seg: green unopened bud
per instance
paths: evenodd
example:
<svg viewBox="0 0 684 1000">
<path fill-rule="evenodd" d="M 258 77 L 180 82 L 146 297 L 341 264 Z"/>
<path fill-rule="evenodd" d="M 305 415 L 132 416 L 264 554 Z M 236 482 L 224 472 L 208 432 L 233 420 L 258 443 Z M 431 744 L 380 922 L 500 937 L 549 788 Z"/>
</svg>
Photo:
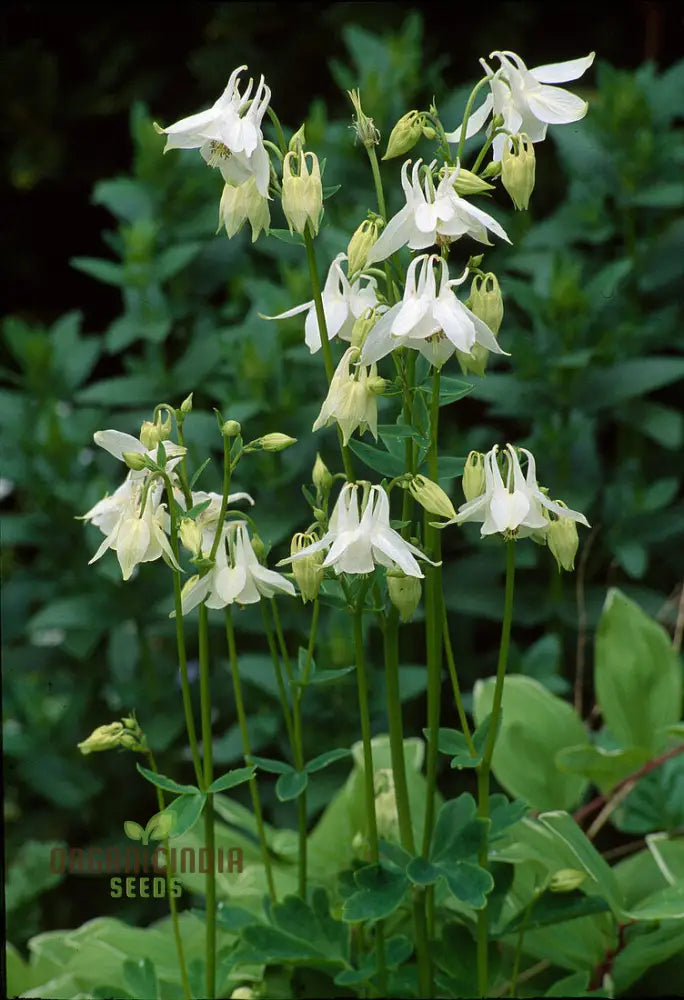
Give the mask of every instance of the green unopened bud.
<svg viewBox="0 0 684 1000">
<path fill-rule="evenodd" d="M 578 531 L 575 521 L 568 517 L 560 517 L 550 521 L 546 537 L 548 546 L 557 561 L 559 571 L 563 569 L 569 572 L 574 569 L 574 561 L 579 545 Z M 567 507 L 562 501 L 555 501 L 561 506 Z"/>
<path fill-rule="evenodd" d="M 182 545 L 196 557 L 201 551 L 202 537 L 202 530 L 199 524 L 191 518 L 183 518 L 180 523 L 179 533 Z"/>
<path fill-rule="evenodd" d="M 456 512 L 452 503 L 445 491 L 436 483 L 422 475 L 417 475 L 409 482 L 409 490 L 412 496 L 429 512 L 450 519 L 456 518 Z"/>
<path fill-rule="evenodd" d="M 146 456 L 138 452 L 122 452 L 122 457 L 126 465 L 133 471 L 141 471 L 147 467 L 147 460 Z"/>
<path fill-rule="evenodd" d="M 473 279 L 470 292 L 470 310 L 487 325 L 494 335 L 498 334 L 502 322 L 504 310 L 502 296 L 498 280 L 493 272 L 489 272 L 484 275 L 476 275 Z"/>
<path fill-rule="evenodd" d="M 429 125 L 422 125 L 422 133 L 424 137 L 430 140 L 434 139 L 437 133 L 433 127 Z"/>
<path fill-rule="evenodd" d="M 222 426 L 221 432 L 224 437 L 229 438 L 237 437 L 241 432 L 241 424 L 235 420 L 226 420 Z"/>
<path fill-rule="evenodd" d="M 257 188 L 255 178 L 251 176 L 241 184 L 236 186 L 226 183 L 220 200 L 218 232 L 224 226 L 229 239 L 238 233 L 246 221 L 250 222 L 252 233 L 252 242 L 256 241 L 262 230 L 268 230 L 270 223 L 270 213 L 268 199 L 259 192 Z"/>
<path fill-rule="evenodd" d="M 251 547 L 258 561 L 263 562 L 266 557 L 266 548 L 262 540 L 258 534 L 254 534 L 251 538 Z"/>
<path fill-rule="evenodd" d="M 378 836 L 385 840 L 390 842 L 399 840 L 399 822 L 395 783 L 392 768 L 382 768 L 374 772 L 375 810 Z"/>
<path fill-rule="evenodd" d="M 453 184 L 454 189 L 458 195 L 472 195 L 482 193 L 488 190 L 492 190 L 494 187 L 481 177 L 464 168 L 460 168 L 459 172 Z"/>
<path fill-rule="evenodd" d="M 469 502 L 482 495 L 485 491 L 485 458 L 484 454 L 473 450 L 468 455 L 466 459 L 462 480 L 462 486 L 465 498 Z"/>
<path fill-rule="evenodd" d="M 367 376 L 366 385 L 367 390 L 377 395 L 380 395 L 384 393 L 388 383 L 388 380 L 374 374 Z"/>
<path fill-rule="evenodd" d="M 422 589 L 420 579 L 412 576 L 407 576 L 400 570 L 387 570 L 387 584 L 390 601 L 399 612 L 402 622 L 408 622 L 420 603 Z"/>
<path fill-rule="evenodd" d="M 513 202 L 516 210 L 526 210 L 535 184 L 535 159 L 534 146 L 525 133 L 507 137 L 504 145 L 501 163 L 502 167 L 502 182 Z"/>
<path fill-rule="evenodd" d="M 324 575 L 323 562 L 325 557 L 323 552 L 316 552 L 296 560 L 292 564 L 293 573 L 304 603 L 313 600 L 317 597 Z M 298 533 L 293 536 L 291 543 L 291 555 L 295 555 L 311 546 L 318 539 L 312 534 Z"/>
<path fill-rule="evenodd" d="M 356 114 L 352 124 L 357 137 L 366 148 L 371 148 L 378 144 L 380 140 L 380 133 L 374 124 L 373 119 L 368 117 L 364 112 L 361 106 L 360 97 L 360 91 L 359 93 L 359 89 L 348 91 L 348 95 L 354 107 Z"/>
<path fill-rule="evenodd" d="M 150 421 L 144 421 L 141 427 L 139 438 L 144 447 L 148 450 L 152 450 L 157 447 L 162 437 L 161 427 L 159 423 L 154 423 Z"/>
<path fill-rule="evenodd" d="M 400 118 L 391 132 L 386 151 L 382 159 L 386 160 L 403 155 L 412 149 L 421 137 L 423 127 L 422 122 L 424 117 L 416 110 L 412 110 Z"/>
<path fill-rule="evenodd" d="M 193 404 L 193 394 L 192 392 L 182 401 L 180 408 L 181 413 L 185 416 L 189 414 L 192 410 Z"/>
<path fill-rule="evenodd" d="M 476 342 L 471 349 L 470 353 L 463 352 L 457 349 L 455 353 L 462 372 L 465 375 L 472 373 L 483 376 L 485 372 L 490 352 L 484 347 Z"/>
<path fill-rule="evenodd" d="M 303 123 L 297 131 L 292 136 L 288 145 L 288 151 L 296 153 L 300 153 L 305 145 L 306 144 L 305 131 L 305 123 Z"/>
<path fill-rule="evenodd" d="M 254 1000 L 259 996 L 253 989 L 248 986 L 238 986 L 230 995 L 231 1000 Z"/>
<path fill-rule="evenodd" d="M 501 174 L 501 161 L 492 161 L 483 169 L 481 176 L 483 179 L 496 178 Z"/>
<path fill-rule="evenodd" d="M 578 888 L 584 882 L 587 877 L 586 872 L 579 870 L 569 868 L 556 871 L 551 878 L 548 884 L 549 891 L 559 893 L 570 892 Z"/>
<path fill-rule="evenodd" d="M 381 218 L 365 219 L 355 231 L 349 242 L 347 250 L 349 276 L 363 269 L 366 263 L 367 256 L 371 248 L 377 240 L 380 229 L 383 224 Z"/>
<path fill-rule="evenodd" d="M 321 508 L 317 507 L 313 507 L 312 510 L 313 515 L 316 521 L 322 525 L 325 525 L 327 521 L 327 516 L 325 511 Z"/>
<path fill-rule="evenodd" d="M 308 152 L 297 155 L 291 151 L 286 154 L 283 164 L 282 205 L 291 234 L 294 230 L 300 234 L 305 233 L 309 224 L 313 235 L 317 235 L 322 209 L 322 186 L 318 159 L 314 153 Z M 294 158 L 297 163 L 297 172 L 293 173 L 292 164 Z M 307 168 L 307 158 L 311 159 L 311 168 Z"/>
<path fill-rule="evenodd" d="M 375 310 L 369 307 L 355 320 L 352 328 L 351 339 L 351 346 L 355 347 L 361 350 L 369 333 L 377 321 L 378 317 Z"/>
<path fill-rule="evenodd" d="M 329 470 L 317 452 L 316 458 L 312 472 L 312 481 L 317 491 L 323 495 L 327 494 L 331 489 L 333 482 L 333 478 Z"/>
<path fill-rule="evenodd" d="M 144 749 L 144 737 L 136 720 L 132 718 L 107 724 L 96 728 L 87 739 L 77 744 L 78 748 L 83 755 L 108 750 L 122 748 L 140 751 Z M 132 722 L 131 728 L 127 728 L 123 723 Z"/>
<path fill-rule="evenodd" d="M 245 449 L 246 451 L 259 449 L 265 451 L 275 452 L 280 451 L 296 443 L 296 439 L 284 434 L 278 432 L 274 432 L 265 435 L 251 442 Z"/>
</svg>

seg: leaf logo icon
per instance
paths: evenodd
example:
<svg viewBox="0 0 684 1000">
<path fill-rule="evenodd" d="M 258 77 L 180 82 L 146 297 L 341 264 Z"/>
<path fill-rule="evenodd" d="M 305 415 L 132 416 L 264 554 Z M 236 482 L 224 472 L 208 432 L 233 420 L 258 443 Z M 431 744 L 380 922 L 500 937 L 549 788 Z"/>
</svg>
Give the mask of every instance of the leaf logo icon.
<svg viewBox="0 0 684 1000">
<path fill-rule="evenodd" d="M 126 820 L 124 823 L 124 832 L 129 839 L 136 840 L 141 840 L 146 844 L 146 831 L 135 821 Z"/>
</svg>

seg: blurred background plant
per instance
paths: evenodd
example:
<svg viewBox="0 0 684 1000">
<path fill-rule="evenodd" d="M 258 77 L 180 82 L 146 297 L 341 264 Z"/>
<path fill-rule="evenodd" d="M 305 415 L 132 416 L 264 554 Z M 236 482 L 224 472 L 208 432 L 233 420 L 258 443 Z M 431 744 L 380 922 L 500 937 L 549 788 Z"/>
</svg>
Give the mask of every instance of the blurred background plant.
<svg viewBox="0 0 684 1000">
<path fill-rule="evenodd" d="M 363 150 L 354 144 L 345 89 L 356 87 L 384 137 L 407 108 L 426 107 L 434 94 L 445 126 L 457 125 L 480 57 L 501 44 L 521 52 L 530 66 L 599 51 L 588 117 L 580 124 L 550 131 L 529 213 L 516 213 L 500 199 L 493 209 L 514 243 L 487 251 L 486 266 L 498 274 L 507 307 L 500 342 L 513 357 L 493 364 L 465 402 L 444 412 L 441 453 L 456 456 L 512 439 L 538 456 L 540 478 L 595 525 L 577 559 L 577 577 L 564 579 L 533 545 L 520 551 L 512 667 L 563 695 L 580 697 L 586 713 L 595 702 L 589 682 L 577 682 L 578 662 L 592 663 L 590 642 L 608 586 L 615 585 L 674 632 L 684 570 L 682 472 L 684 356 L 678 307 L 684 285 L 684 139 L 681 128 L 684 63 L 673 63 L 666 4 L 631 4 L 617 39 L 612 16 L 573 19 L 552 47 L 535 3 L 500 4 L 459 32 L 445 55 L 443 27 L 401 4 L 288 5 L 196 5 L 168 25 L 145 11 L 99 19 L 91 15 L 71 35 L 49 17 L 36 37 L 28 22 L 31 4 L 9 16 L 4 185 L 11 197 L 4 235 L 8 276 L 0 413 L 3 438 L 2 485 L 5 802 L 8 918 L 13 942 L 117 908 L 96 878 L 47 876 L 45 861 L 51 845 L 121 844 L 124 819 L 144 819 L 156 808 L 150 787 L 130 779 L 134 760 L 114 754 L 82 759 L 75 747 L 94 727 L 134 708 L 167 773 L 189 774 L 166 575 L 146 567 L 125 585 L 113 558 L 87 566 L 99 538 L 74 518 L 117 484 L 118 469 L 91 445 L 94 430 L 110 426 L 136 434 L 161 399 L 176 405 L 193 390 L 195 410 L 186 425 L 194 467 L 210 452 L 216 457 L 198 485 L 217 489 L 220 445 L 211 406 L 246 425 L 250 439 L 275 428 L 301 440 L 283 456 L 263 453 L 248 464 L 252 479 L 234 484 L 255 494 L 260 534 L 281 555 L 306 511 L 295 500 L 300 482 L 308 482 L 317 448 L 337 468 L 333 432 L 309 433 L 321 400 L 300 387 L 321 383 L 319 361 L 304 348 L 300 321 L 269 325 L 261 319 L 309 298 L 308 280 L 299 249 L 275 240 L 214 237 L 221 180 L 194 154 L 165 156 L 151 119 L 166 124 L 214 99 L 232 68 L 245 61 L 253 74 L 266 73 L 280 117 L 294 129 L 306 118 L 307 145 L 328 161 L 324 185 L 344 190 L 328 200 L 317 252 L 324 271 L 375 200 Z M 445 534 L 445 586 L 464 689 L 494 671 L 501 606 L 502 559 L 496 546 L 473 546 L 476 530 Z M 253 749 L 263 755 L 285 744 L 274 681 L 257 608 L 238 616 Z M 346 678 L 310 691 L 304 703 L 308 755 L 352 743 L 359 735 Z M 423 637 L 418 617 L 402 638 L 402 685 L 408 733 L 418 733 L 424 717 Z M 215 763 L 233 767 L 241 756 L 226 664 L 218 662 Z M 332 605 L 324 611 L 318 667 L 347 667 L 353 657 L 345 620 Z M 307 808 L 316 816 L 347 772 L 337 764 L 312 779 Z M 282 601 L 281 616 L 293 651 L 305 639 L 299 605 Z M 129 900 L 125 919 L 135 922 L 165 913 L 165 902 Z M 275 825 L 292 825 L 293 809 L 266 791 L 267 815 Z M 399 160 L 384 167 L 391 212 L 400 207 Z M 375 729 L 386 731 L 381 671 L 373 687 Z M 464 783 L 447 769 L 441 778 L 446 792 Z M 283 37 L 297 39 L 298 76 Z M 668 777 L 684 811 L 684 782 Z"/>
</svg>

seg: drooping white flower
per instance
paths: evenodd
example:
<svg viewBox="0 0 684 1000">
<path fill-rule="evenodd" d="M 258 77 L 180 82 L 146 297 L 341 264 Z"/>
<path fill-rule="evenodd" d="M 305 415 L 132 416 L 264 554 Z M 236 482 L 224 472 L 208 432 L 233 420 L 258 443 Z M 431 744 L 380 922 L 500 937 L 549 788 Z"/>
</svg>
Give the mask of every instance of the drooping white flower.
<svg viewBox="0 0 684 1000">
<path fill-rule="evenodd" d="M 208 608 L 219 609 L 233 603 L 249 604 L 258 602 L 262 596 L 269 598 L 279 593 L 296 594 L 293 584 L 280 574 L 261 565 L 258 560 L 251 545 L 247 527 L 244 522 L 232 522 L 224 527 L 224 536 L 217 549 L 214 567 L 203 578 L 197 575 L 188 580 L 182 591 L 182 608 L 184 615 L 204 601 Z"/>
<path fill-rule="evenodd" d="M 434 365 L 442 365 L 457 349 L 468 355 L 476 343 L 495 353 L 504 353 L 489 327 L 458 299 L 453 289 L 465 281 L 468 274 L 467 268 L 459 278 L 450 280 L 447 262 L 436 255 L 421 255 L 413 259 L 408 269 L 403 299 L 384 313 L 369 333 L 361 352 L 361 364 L 372 364 L 388 354 L 396 347 L 405 346 L 419 351 Z M 433 262 L 441 267 L 440 285 L 437 290 Z"/>
<path fill-rule="evenodd" d="M 346 254 L 340 252 L 331 264 L 322 293 L 323 306 L 329 341 L 337 336 L 343 340 L 350 341 L 354 323 L 366 310 L 378 307 L 376 279 L 369 276 L 362 276 L 350 283 L 341 266 L 342 261 L 348 260 Z M 305 330 L 305 341 L 312 354 L 317 352 L 321 347 L 321 336 L 316 314 L 315 303 L 311 300 L 275 316 L 264 316 L 262 318 L 271 320 L 288 318 L 306 311 Z"/>
<path fill-rule="evenodd" d="M 328 530 L 320 540 L 277 564 L 284 565 L 325 549 L 329 549 L 322 567 L 332 567 L 336 574 L 344 573 L 361 574 L 372 573 L 376 564 L 393 569 L 400 568 L 406 575 L 423 578 L 423 574 L 415 557 L 431 562 L 417 547 L 406 541 L 390 525 L 389 499 L 384 489 L 379 486 L 371 486 L 363 514 L 359 515 L 358 484 L 349 482 L 343 486 L 330 519 Z"/>
<path fill-rule="evenodd" d="M 414 165 L 410 182 L 408 176 L 409 159 L 402 164 L 401 178 L 406 200 L 405 206 L 391 218 L 375 243 L 371 248 L 366 259 L 368 265 L 384 260 L 405 245 L 412 249 L 424 249 L 436 244 L 438 236 L 454 240 L 467 234 L 479 242 L 489 245 L 488 230 L 510 243 L 509 238 L 501 226 L 492 216 L 470 204 L 467 200 L 459 196 L 454 187 L 460 168 L 445 172 L 435 189 L 431 173 L 437 161 L 433 161 L 425 171 L 422 187 L 420 179 L 422 160 L 418 159 Z"/>
<path fill-rule="evenodd" d="M 94 442 L 119 460 L 124 461 L 123 454 L 128 453 L 136 453 L 152 459 L 155 463 L 158 461 L 159 445 L 149 449 L 138 439 L 129 434 L 112 429 L 95 432 L 93 436 Z M 187 449 L 169 440 L 164 440 L 163 446 L 166 457 L 166 470 L 171 471 L 185 455 Z M 138 472 L 132 472 L 133 479 L 145 479 L 149 474 L 148 470 L 144 469 Z"/>
<path fill-rule="evenodd" d="M 219 231 L 224 225 L 229 239 L 238 233 L 246 221 L 250 222 L 252 233 L 252 242 L 256 241 L 262 230 L 268 231 L 270 223 L 270 212 L 267 198 L 258 192 L 255 177 L 251 176 L 246 181 L 237 185 L 225 184 L 219 207 Z"/>
<path fill-rule="evenodd" d="M 567 518 L 590 527 L 584 515 L 549 499 L 537 484 L 535 458 L 526 448 L 517 449 L 527 457 L 527 471 L 524 477 L 516 449 L 509 443 L 506 448 L 507 475 L 504 483 L 497 459 L 498 445 L 494 446 L 485 456 L 485 481 L 483 494 L 458 507 L 456 518 L 444 523 L 482 522 L 481 535 L 485 536 L 499 532 L 506 535 L 514 534 L 519 538 L 535 533 L 547 534 L 550 523 L 542 508 L 552 511 L 559 519 Z"/>
<path fill-rule="evenodd" d="M 254 96 L 249 103 L 254 82 L 251 78 L 243 95 L 238 89 L 240 73 L 248 68 L 242 65 L 233 72 L 223 93 L 210 109 L 183 119 L 160 131 L 168 136 L 164 152 L 174 148 L 199 148 L 201 154 L 210 166 L 218 167 L 225 181 L 239 186 L 253 176 L 259 193 L 265 197 L 268 192 L 270 165 L 261 130 L 261 122 L 269 104 L 271 93 L 262 76 Z"/>
<path fill-rule="evenodd" d="M 328 393 L 312 429 L 315 431 L 337 421 L 343 433 L 343 444 L 346 445 L 357 426 L 362 434 L 369 429 L 377 441 L 377 393 L 384 385 L 384 380 L 377 377 L 377 365 L 366 366 L 358 363 L 359 349 L 352 346 L 346 350 L 337 367 L 331 381 Z"/>
<path fill-rule="evenodd" d="M 592 65 L 595 57 L 594 51 L 585 57 L 560 63 L 542 65 L 530 70 L 518 55 L 509 51 L 493 51 L 489 58 L 497 57 L 501 66 L 494 72 L 485 61 L 481 62 L 489 78 L 490 91 L 481 107 L 469 117 L 466 127 L 466 137 L 470 137 L 482 128 L 491 114 L 502 116 L 504 129 L 509 133 L 525 133 L 533 143 L 545 139 L 548 124 L 564 124 L 578 121 L 586 115 L 588 104 L 575 95 L 556 84 L 577 79 Z M 492 146 L 494 161 L 501 161 L 506 134 L 495 136 Z M 449 142 L 459 142 L 463 125 L 445 136 Z"/>
</svg>

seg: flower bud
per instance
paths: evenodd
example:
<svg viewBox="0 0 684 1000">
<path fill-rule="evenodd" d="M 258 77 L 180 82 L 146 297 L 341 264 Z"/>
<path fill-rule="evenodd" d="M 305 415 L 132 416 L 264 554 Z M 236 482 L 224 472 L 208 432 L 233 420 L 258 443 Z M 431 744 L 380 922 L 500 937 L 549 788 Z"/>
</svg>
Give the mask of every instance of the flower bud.
<svg viewBox="0 0 684 1000">
<path fill-rule="evenodd" d="M 399 820 L 394 776 L 392 768 L 383 768 L 374 772 L 375 810 L 378 836 L 387 841 L 399 842 Z"/>
<path fill-rule="evenodd" d="M 482 193 L 488 190 L 492 190 L 494 186 L 490 184 L 481 177 L 461 167 L 458 174 L 453 183 L 453 187 L 458 195 L 472 195 Z"/>
<path fill-rule="evenodd" d="M 498 177 L 501 173 L 501 161 L 491 161 L 482 172 L 481 176 L 483 179 L 494 178 Z"/>
<path fill-rule="evenodd" d="M 179 534 L 183 546 L 195 556 L 201 553 L 202 537 L 202 530 L 199 524 L 191 518 L 183 518 L 180 523 Z"/>
<path fill-rule="evenodd" d="M 391 603 L 399 612 L 402 622 L 406 622 L 410 620 L 420 602 L 422 589 L 420 579 L 412 576 L 407 576 L 400 570 L 388 570 L 386 575 L 388 591 Z"/>
<path fill-rule="evenodd" d="M 423 125 L 421 130 L 424 137 L 430 140 L 434 139 L 437 134 L 433 126 L 427 125 Z"/>
<path fill-rule="evenodd" d="M 371 366 L 371 372 L 366 381 L 366 389 L 376 395 L 380 395 L 384 393 L 389 381 L 373 373 L 377 370 L 375 364 Z"/>
<path fill-rule="evenodd" d="M 562 568 L 569 572 L 574 569 L 574 561 L 579 545 L 579 540 L 576 522 L 568 517 L 560 517 L 550 521 L 546 536 L 548 546 L 557 561 L 559 572 Z M 560 506 L 567 507 L 562 501 L 557 501 Z"/>
<path fill-rule="evenodd" d="M 429 512 L 450 519 L 456 518 L 456 512 L 452 503 L 448 496 L 440 486 L 423 475 L 417 475 L 409 482 L 409 490 L 412 496 Z"/>
<path fill-rule="evenodd" d="M 267 199 L 258 191 L 255 178 L 251 176 L 248 180 L 236 186 L 225 183 L 219 207 L 219 221 L 218 230 L 225 226 L 227 236 L 231 239 L 241 228 L 248 219 L 252 230 L 252 242 L 256 241 L 262 230 L 268 231 L 270 223 L 270 213 Z"/>
<path fill-rule="evenodd" d="M 182 401 L 180 408 L 181 413 L 185 416 L 189 414 L 192 410 L 193 402 L 193 394 L 192 392 Z"/>
<path fill-rule="evenodd" d="M 386 151 L 382 159 L 386 160 L 403 155 L 413 148 L 422 135 L 422 115 L 416 110 L 412 110 L 400 118 L 391 132 Z"/>
<path fill-rule="evenodd" d="M 309 223 L 313 235 L 317 235 L 322 207 L 322 186 L 318 159 L 314 153 L 308 152 L 297 155 L 291 151 L 286 154 L 283 164 L 282 205 L 291 234 L 294 231 L 303 235 Z M 299 173 L 293 173 L 291 163 L 296 157 Z M 311 157 L 311 169 L 307 169 L 307 157 Z"/>
<path fill-rule="evenodd" d="M 144 421 L 141 427 L 139 438 L 144 447 L 148 450 L 152 450 L 156 448 L 162 438 L 161 428 L 160 424 L 149 421 Z"/>
<path fill-rule="evenodd" d="M 354 107 L 356 114 L 353 125 L 357 137 L 366 148 L 371 148 L 378 144 L 380 140 L 380 133 L 374 124 L 373 119 L 368 117 L 364 112 L 361 106 L 360 99 L 360 91 L 356 89 L 347 92 Z"/>
<path fill-rule="evenodd" d="M 376 241 L 383 221 L 377 217 L 373 219 L 365 219 L 355 231 L 349 242 L 347 250 L 349 276 L 364 268 L 368 253 Z"/>
<path fill-rule="evenodd" d="M 378 318 L 376 310 L 369 307 L 355 320 L 352 328 L 351 339 L 351 345 L 360 350 L 363 346 L 368 335 L 375 324 Z"/>
<path fill-rule="evenodd" d="M 502 182 L 513 202 L 516 210 L 524 210 L 528 208 L 529 200 L 535 185 L 535 159 L 534 146 L 525 133 L 507 137 L 504 145 L 501 163 L 502 167 Z"/>
<path fill-rule="evenodd" d="M 141 471 L 147 467 L 147 457 L 139 452 L 125 452 L 121 454 L 126 465 L 133 471 Z M 151 446 L 155 447 L 156 445 Z"/>
<path fill-rule="evenodd" d="M 322 564 L 324 560 L 324 553 L 316 552 L 308 556 L 295 560 L 292 564 L 292 570 L 304 603 L 316 599 L 324 574 L 324 570 Z M 291 543 L 291 555 L 295 555 L 313 544 L 318 539 L 312 534 L 298 533 L 293 536 Z"/>
<path fill-rule="evenodd" d="M 489 350 L 476 342 L 472 347 L 470 353 L 463 352 L 457 349 L 455 353 L 462 372 L 465 376 L 471 372 L 480 376 L 484 376 L 489 355 Z"/>
<path fill-rule="evenodd" d="M 333 478 L 329 470 L 317 452 L 312 474 L 312 481 L 317 491 L 322 494 L 327 494 L 331 489 L 333 482 Z"/>
<path fill-rule="evenodd" d="M 476 451 L 471 451 L 466 458 L 462 480 L 462 486 L 465 498 L 467 502 L 471 501 L 482 495 L 485 491 L 485 455 Z"/>
<path fill-rule="evenodd" d="M 258 534 L 254 534 L 251 538 L 251 547 L 258 561 L 263 562 L 267 556 L 266 548 L 262 540 Z"/>
<path fill-rule="evenodd" d="M 470 292 L 470 310 L 487 325 L 494 335 L 498 334 L 503 318 L 503 300 L 498 280 L 493 272 L 489 272 L 484 275 L 476 275 L 473 279 Z"/>
<path fill-rule="evenodd" d="M 292 136 L 288 145 L 288 151 L 293 152 L 297 154 L 301 153 L 303 148 L 306 143 L 305 132 L 305 123 L 303 123 L 297 131 Z"/>
<path fill-rule="evenodd" d="M 222 426 L 221 431 L 222 435 L 228 438 L 237 437 L 241 432 L 241 426 L 239 422 L 235 420 L 226 420 Z"/>
<path fill-rule="evenodd" d="M 83 755 L 113 749 L 124 748 L 139 751 L 144 748 L 144 737 L 135 719 L 126 719 L 97 727 L 86 740 L 77 744 L 78 748 Z M 130 730 L 123 723 L 133 721 L 133 726 Z"/>
<path fill-rule="evenodd" d="M 551 892 L 571 892 L 580 886 L 585 880 L 587 876 L 586 872 L 579 870 L 569 868 L 559 870 L 555 872 L 548 883 L 548 887 Z"/>
<path fill-rule="evenodd" d="M 255 450 L 260 449 L 264 451 L 270 451 L 275 452 L 283 450 L 296 442 L 296 439 L 284 434 L 278 432 L 274 432 L 265 435 L 251 442 L 245 450 Z"/>
</svg>

